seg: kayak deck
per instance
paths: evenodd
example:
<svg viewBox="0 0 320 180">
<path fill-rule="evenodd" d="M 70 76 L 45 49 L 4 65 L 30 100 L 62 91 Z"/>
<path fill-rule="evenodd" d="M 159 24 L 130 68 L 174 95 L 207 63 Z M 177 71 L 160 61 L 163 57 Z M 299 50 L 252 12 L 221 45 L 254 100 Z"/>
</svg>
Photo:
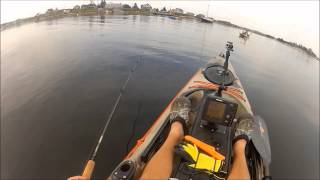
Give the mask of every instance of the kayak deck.
<svg viewBox="0 0 320 180">
<path fill-rule="evenodd" d="M 219 173 L 214 175 L 217 179 L 226 178 L 230 169 L 232 154 L 231 150 L 234 131 L 234 125 L 230 126 L 218 126 L 217 130 L 203 128 L 199 114 L 202 110 L 200 106 L 208 95 L 218 91 L 218 84 L 215 84 L 208 81 L 203 74 L 203 69 L 199 69 L 179 92 L 160 115 L 154 123 L 148 130 L 143 137 L 139 139 L 134 147 L 125 158 L 112 173 L 109 179 L 120 179 L 124 173 L 126 177 L 131 176 L 131 179 L 137 179 L 140 175 L 144 167 L 153 155 L 160 147 L 166 138 L 170 128 L 169 115 L 171 104 L 176 97 L 186 95 L 186 93 L 191 92 L 188 96 L 192 103 L 192 109 L 188 117 L 192 119 L 193 124 L 190 135 L 214 147 L 220 153 L 225 156 L 225 158 L 220 169 Z M 235 73 L 233 67 L 229 65 L 230 72 L 233 73 L 234 79 L 232 85 L 226 87 L 226 90 L 222 92 L 222 97 L 238 104 L 238 108 L 234 118 L 235 120 L 244 114 L 253 115 L 249 102 L 239 79 Z M 174 163 L 174 168 L 172 173 L 172 177 L 176 177 L 180 179 L 188 179 L 191 177 L 187 174 L 183 173 L 185 167 L 179 158 L 175 158 Z M 223 66 L 224 58 L 220 57 L 216 57 L 204 68 L 214 65 Z M 130 164 L 130 169 L 122 173 L 121 168 L 126 165 Z M 201 89 L 206 89 L 206 91 L 201 91 Z"/>
</svg>

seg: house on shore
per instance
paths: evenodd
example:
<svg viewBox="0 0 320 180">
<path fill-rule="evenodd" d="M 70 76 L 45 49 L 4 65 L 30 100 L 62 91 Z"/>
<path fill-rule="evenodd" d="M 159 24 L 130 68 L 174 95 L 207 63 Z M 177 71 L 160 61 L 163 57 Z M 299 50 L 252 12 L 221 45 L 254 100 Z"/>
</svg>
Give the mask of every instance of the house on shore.
<svg viewBox="0 0 320 180">
<path fill-rule="evenodd" d="M 81 5 L 81 9 L 95 9 L 98 7 L 93 3 L 91 4 L 85 5 Z"/>
<path fill-rule="evenodd" d="M 71 13 L 71 9 L 64 9 L 63 12 L 64 14 L 68 14 Z"/>
<path fill-rule="evenodd" d="M 191 12 L 186 12 L 185 15 L 190 17 L 194 17 L 195 14 Z"/>
<path fill-rule="evenodd" d="M 206 16 L 202 14 L 199 14 L 195 16 L 200 19 L 205 17 Z"/>
<path fill-rule="evenodd" d="M 54 11 L 51 7 L 50 9 L 47 9 L 46 14 L 50 14 L 55 12 Z"/>
<path fill-rule="evenodd" d="M 183 15 L 183 10 L 180 8 L 174 8 L 176 9 L 171 9 L 170 12 L 171 15 Z"/>
<path fill-rule="evenodd" d="M 73 8 L 73 10 L 80 10 L 80 6 L 79 5 L 75 5 Z"/>
<path fill-rule="evenodd" d="M 157 14 L 161 16 L 168 16 L 169 14 L 169 13 L 166 9 L 166 7 L 163 7 L 160 11 L 159 10 Z"/>
<path fill-rule="evenodd" d="M 105 6 L 105 8 L 110 9 L 119 9 L 123 6 L 122 5 L 121 3 L 107 3 Z"/>
</svg>

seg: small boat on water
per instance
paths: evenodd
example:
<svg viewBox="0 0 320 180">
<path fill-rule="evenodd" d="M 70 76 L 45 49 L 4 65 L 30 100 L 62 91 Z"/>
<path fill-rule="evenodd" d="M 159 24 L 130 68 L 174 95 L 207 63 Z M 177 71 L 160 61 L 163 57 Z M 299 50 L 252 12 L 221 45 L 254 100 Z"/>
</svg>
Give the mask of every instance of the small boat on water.
<svg viewBox="0 0 320 180">
<path fill-rule="evenodd" d="M 184 179 L 199 179 L 199 175 L 208 179 L 227 179 L 233 158 L 232 147 L 232 142 L 234 135 L 236 122 L 243 117 L 250 118 L 254 121 L 252 138 L 248 144 L 246 150 L 246 157 L 251 179 L 262 179 L 270 177 L 269 170 L 269 166 L 271 162 L 271 155 L 270 146 L 267 128 L 265 121 L 261 118 L 254 115 L 250 104 L 243 87 L 231 64 L 229 62 L 230 51 L 233 51 L 233 44 L 229 41 L 226 46 L 227 50 L 225 54 L 217 56 L 196 72 L 185 85 L 176 95 L 143 136 L 137 142 L 121 163 L 113 170 L 108 179 L 112 180 L 129 179 L 138 179 L 142 172 L 145 166 L 157 151 L 167 137 L 170 127 L 169 114 L 172 102 L 178 97 L 182 97 L 190 99 L 191 103 L 191 111 L 188 117 L 194 121 L 188 137 L 213 148 L 219 156 L 211 157 L 214 159 L 211 170 L 203 171 L 197 171 L 197 169 L 193 169 L 191 174 L 187 174 L 186 168 L 190 170 L 190 166 L 186 167 L 187 166 L 181 158 L 175 158 L 171 178 Z"/>
<path fill-rule="evenodd" d="M 165 16 L 169 16 L 169 12 L 165 11 L 160 11 L 156 14 L 163 17 Z"/>
<path fill-rule="evenodd" d="M 170 19 L 176 20 L 178 18 L 175 16 L 172 15 L 168 16 Z"/>
<path fill-rule="evenodd" d="M 201 20 L 202 22 L 209 23 L 213 23 L 214 21 L 214 19 L 210 17 L 202 17 Z"/>
<path fill-rule="evenodd" d="M 206 16 L 199 17 L 201 18 L 199 19 L 203 22 L 208 23 L 213 23 L 214 21 L 214 19 L 208 16 L 210 4 L 208 4 L 208 7 Z"/>
<path fill-rule="evenodd" d="M 240 32 L 239 37 L 244 39 L 248 39 L 249 37 L 250 36 L 248 31 L 247 30 L 245 31 Z"/>
</svg>

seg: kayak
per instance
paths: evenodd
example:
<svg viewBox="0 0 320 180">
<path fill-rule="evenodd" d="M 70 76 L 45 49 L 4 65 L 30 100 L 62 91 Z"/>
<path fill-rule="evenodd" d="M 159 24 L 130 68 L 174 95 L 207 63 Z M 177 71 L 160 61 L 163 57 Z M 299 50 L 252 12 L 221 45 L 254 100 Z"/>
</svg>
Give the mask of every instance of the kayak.
<svg viewBox="0 0 320 180">
<path fill-rule="evenodd" d="M 108 179 L 112 180 L 125 179 L 138 179 L 143 171 L 144 167 L 163 143 L 167 137 L 170 127 L 169 115 L 172 102 L 178 97 L 182 96 L 190 99 L 191 103 L 191 111 L 188 117 L 193 120 L 193 124 L 188 135 L 189 139 L 199 142 L 203 145 L 212 147 L 216 153 L 224 158 L 214 159 L 217 163 L 219 159 L 219 167 L 215 167 L 212 172 L 193 171 L 190 175 L 190 168 L 186 167 L 185 163 L 179 158 L 175 158 L 171 177 L 179 179 L 201 179 L 199 175 L 202 177 L 208 177 L 208 179 L 226 179 L 230 171 L 232 160 L 232 141 L 234 137 L 235 127 L 237 120 L 243 116 L 252 118 L 254 121 L 252 138 L 248 144 L 246 150 L 247 163 L 250 173 L 251 179 L 261 179 L 270 177 L 269 168 L 271 161 L 271 153 L 267 127 L 265 121 L 261 118 L 254 115 L 250 104 L 243 87 L 231 64 L 228 61 L 230 50 L 225 57 L 224 55 L 217 56 L 196 72 L 175 96 L 164 110 L 145 133 L 137 142 L 121 163 L 113 170 Z M 199 148 L 201 151 L 201 144 Z"/>
</svg>

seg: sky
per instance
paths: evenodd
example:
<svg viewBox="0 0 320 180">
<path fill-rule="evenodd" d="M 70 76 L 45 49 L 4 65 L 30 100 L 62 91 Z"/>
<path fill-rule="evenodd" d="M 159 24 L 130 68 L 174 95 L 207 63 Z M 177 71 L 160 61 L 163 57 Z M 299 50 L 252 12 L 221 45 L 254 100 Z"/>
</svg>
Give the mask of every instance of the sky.
<svg viewBox="0 0 320 180">
<path fill-rule="evenodd" d="M 312 49 L 319 56 L 319 0 L 313 1 L 149 1 L 113 1 L 119 3 L 133 5 L 135 2 L 139 5 L 146 3 L 150 3 L 152 7 L 161 8 L 166 5 L 167 9 L 178 7 L 190 12 L 197 14 L 201 13 L 212 17 L 216 19 L 229 21 L 235 24 L 260 31 L 273 36 L 282 38 L 288 41 L 296 42 Z M 1 23 L 9 22 L 21 18 L 33 16 L 38 13 L 43 13 L 49 8 L 56 8 L 60 9 L 65 8 L 71 8 L 77 4 L 86 4 L 91 1 L 88 0 L 69 1 L 71 0 L 59 1 L 48 0 L 44 1 L 19 1 L 1 0 Z M 101 1 L 99 0 L 94 0 L 95 4 Z"/>
</svg>

